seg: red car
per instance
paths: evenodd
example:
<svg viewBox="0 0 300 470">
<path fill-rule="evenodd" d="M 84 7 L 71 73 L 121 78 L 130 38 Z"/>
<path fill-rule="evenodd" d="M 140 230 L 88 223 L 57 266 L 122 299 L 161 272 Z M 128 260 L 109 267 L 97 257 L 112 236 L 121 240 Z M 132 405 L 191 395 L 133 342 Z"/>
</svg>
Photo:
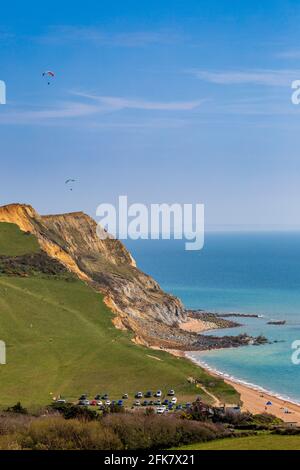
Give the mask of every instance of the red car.
<svg viewBox="0 0 300 470">
<path fill-rule="evenodd" d="M 91 400 L 90 403 L 91 406 L 97 406 L 98 402 L 97 400 Z"/>
</svg>

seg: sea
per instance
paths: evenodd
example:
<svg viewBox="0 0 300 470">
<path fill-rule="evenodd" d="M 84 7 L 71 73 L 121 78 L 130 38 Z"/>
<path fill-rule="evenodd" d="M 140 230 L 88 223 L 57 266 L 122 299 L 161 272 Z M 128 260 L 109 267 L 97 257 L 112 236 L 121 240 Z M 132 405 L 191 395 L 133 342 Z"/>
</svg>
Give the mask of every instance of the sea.
<svg viewBox="0 0 300 470">
<path fill-rule="evenodd" d="M 207 310 L 213 312 L 251 314 L 259 315 L 259 318 L 231 318 L 243 325 L 239 327 L 212 331 L 204 334 L 224 335 L 246 333 L 255 336 L 262 334 L 268 338 L 271 344 L 201 352 L 188 353 L 193 360 L 218 373 L 252 387 L 265 390 L 290 401 L 300 403 L 300 365 L 294 359 L 298 358 L 294 342 L 298 339 L 300 344 L 300 232 L 224 232 L 206 233 L 204 248 L 200 251 L 186 251 L 184 241 L 178 240 L 129 240 L 125 242 L 137 261 L 138 267 L 155 278 L 164 290 L 181 298 L 187 308 Z M 286 325 L 268 325 L 268 321 L 286 320 Z"/>
</svg>

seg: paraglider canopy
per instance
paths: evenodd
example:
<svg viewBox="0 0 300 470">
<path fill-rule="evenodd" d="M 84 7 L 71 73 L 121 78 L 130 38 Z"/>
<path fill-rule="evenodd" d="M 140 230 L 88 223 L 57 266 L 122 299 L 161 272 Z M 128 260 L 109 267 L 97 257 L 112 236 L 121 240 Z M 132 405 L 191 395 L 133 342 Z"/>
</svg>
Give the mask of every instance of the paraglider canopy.
<svg viewBox="0 0 300 470">
<path fill-rule="evenodd" d="M 72 183 L 74 183 L 77 181 L 74 179 L 69 178 L 69 180 L 68 178 L 65 182 L 65 185 L 68 185 L 71 192 L 72 190 L 73 192 L 73 188 Z"/>
<path fill-rule="evenodd" d="M 55 73 L 51 71 L 44 71 L 42 75 L 44 76 L 42 77 L 46 77 L 48 81 L 48 85 L 50 85 L 50 80 L 54 78 L 55 77 Z"/>
</svg>

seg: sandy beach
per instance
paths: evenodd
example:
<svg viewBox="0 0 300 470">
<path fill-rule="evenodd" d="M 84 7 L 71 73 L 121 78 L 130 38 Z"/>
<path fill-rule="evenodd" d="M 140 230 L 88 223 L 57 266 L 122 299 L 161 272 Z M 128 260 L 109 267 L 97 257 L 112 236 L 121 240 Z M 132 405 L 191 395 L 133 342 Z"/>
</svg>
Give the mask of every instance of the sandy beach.
<svg viewBox="0 0 300 470">
<path fill-rule="evenodd" d="M 266 412 L 270 413 L 284 420 L 282 421 L 300 424 L 300 406 L 267 393 L 249 387 L 243 384 L 237 383 L 231 380 L 225 379 L 225 382 L 231 385 L 240 393 L 243 404 L 242 409 L 244 411 L 248 411 L 255 414 Z M 268 401 L 272 402 L 272 406 L 265 406 Z M 289 412 L 288 414 L 283 411 L 287 409 Z"/>
<path fill-rule="evenodd" d="M 188 318 L 188 320 L 184 322 L 180 323 L 180 328 L 183 330 L 190 332 L 199 333 L 210 330 L 218 328 L 218 327 L 215 323 L 201 320 L 200 319 Z"/>
<path fill-rule="evenodd" d="M 209 369 L 198 363 L 198 365 L 205 369 L 210 374 L 224 379 L 224 381 L 232 386 L 239 392 L 243 403 L 242 408 L 243 411 L 248 411 L 254 414 L 263 413 L 270 413 L 280 418 L 286 422 L 300 424 L 300 406 L 287 400 L 282 399 L 272 394 L 265 392 L 226 378 L 224 378 L 222 374 L 216 374 Z M 266 404 L 269 401 L 273 404 L 268 406 Z M 288 409 L 289 413 L 284 412 Z"/>
</svg>

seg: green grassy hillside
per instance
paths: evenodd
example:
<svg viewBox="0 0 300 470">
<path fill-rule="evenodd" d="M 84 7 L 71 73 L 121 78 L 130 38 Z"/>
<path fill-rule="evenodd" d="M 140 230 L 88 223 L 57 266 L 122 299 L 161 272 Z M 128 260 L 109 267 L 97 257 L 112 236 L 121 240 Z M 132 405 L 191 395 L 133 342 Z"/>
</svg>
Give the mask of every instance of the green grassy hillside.
<svg viewBox="0 0 300 470">
<path fill-rule="evenodd" d="M 22 256 L 20 255 L 35 253 L 40 251 L 39 245 L 35 237 L 28 233 L 20 231 L 16 225 L 10 223 L 6 223 L 2 222 L 0 225 L 0 256 Z"/>
<path fill-rule="evenodd" d="M 191 400 L 200 392 L 204 398 L 205 393 L 188 383 L 187 378 L 191 376 L 199 379 L 212 392 L 228 402 L 238 402 L 237 393 L 222 381 L 211 377 L 201 369 L 184 359 L 179 359 L 161 351 L 155 351 L 134 344 L 129 333 L 117 330 L 112 323 L 112 314 L 102 301 L 102 296 L 80 281 L 69 276 L 38 274 L 19 276 L 0 275 L 0 339 L 5 341 L 7 348 L 7 365 L 0 365 L 0 406 L 10 405 L 18 401 L 27 406 L 47 404 L 53 396 L 60 394 L 71 400 L 77 399 L 80 394 L 86 392 L 90 395 L 109 392 L 110 398 L 120 398 L 122 393 L 132 394 L 139 390 L 175 388 L 178 398 Z M 6 224 L 0 224 L 1 252 L 18 254 L 37 249 L 34 239 L 21 233 L 16 233 Z M 19 232 L 16 226 L 12 226 L 15 232 Z M 10 244 L 12 238 L 17 241 Z"/>
<path fill-rule="evenodd" d="M 247 437 L 222 439 L 204 443 L 189 445 L 178 448 L 178 450 L 300 450 L 300 436 L 295 434 L 295 436 L 267 434 L 259 434 L 261 435 Z"/>
</svg>

